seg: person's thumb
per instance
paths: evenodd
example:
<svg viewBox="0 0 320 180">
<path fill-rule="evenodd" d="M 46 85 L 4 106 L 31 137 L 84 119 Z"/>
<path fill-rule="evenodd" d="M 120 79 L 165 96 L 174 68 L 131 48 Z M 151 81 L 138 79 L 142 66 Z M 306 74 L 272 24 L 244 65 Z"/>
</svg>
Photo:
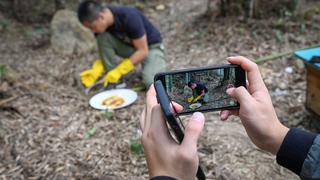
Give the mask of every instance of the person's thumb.
<svg viewBox="0 0 320 180">
<path fill-rule="evenodd" d="M 187 125 L 185 129 L 185 133 L 184 138 L 181 144 L 182 148 L 191 150 L 192 149 L 196 150 L 197 148 L 197 142 L 200 135 L 204 126 L 205 118 L 203 114 L 199 112 L 195 112 L 192 116 Z"/>
<path fill-rule="evenodd" d="M 249 93 L 245 87 L 241 86 L 237 88 L 231 88 L 227 89 L 227 94 L 231 97 L 238 101 L 240 104 L 240 105 L 252 100 L 252 96 Z"/>
</svg>

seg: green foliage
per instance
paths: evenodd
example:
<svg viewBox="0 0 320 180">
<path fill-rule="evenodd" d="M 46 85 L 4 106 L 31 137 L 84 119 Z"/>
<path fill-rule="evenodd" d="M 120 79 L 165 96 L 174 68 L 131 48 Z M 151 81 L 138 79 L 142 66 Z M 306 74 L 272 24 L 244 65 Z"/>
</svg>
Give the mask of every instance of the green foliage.
<svg viewBox="0 0 320 180">
<path fill-rule="evenodd" d="M 198 39 L 203 40 L 208 37 L 209 33 L 208 33 L 207 29 L 200 29 L 202 30 L 195 31 L 188 36 L 193 39 Z"/>
<path fill-rule="evenodd" d="M 279 30 L 275 30 L 276 38 L 278 42 L 283 42 L 284 40 L 284 36 L 283 32 L 282 32 Z"/>
<path fill-rule="evenodd" d="M 4 19 L 0 21 L 0 30 L 6 31 L 8 28 L 10 24 L 10 21 L 5 19 Z"/>
<path fill-rule="evenodd" d="M 98 128 L 94 127 L 92 128 L 91 128 L 86 132 L 85 137 L 87 139 L 91 137 L 96 133 L 97 129 Z"/>
<path fill-rule="evenodd" d="M 48 31 L 48 27 L 47 27 L 43 25 L 36 25 L 34 28 L 35 34 L 39 34 L 42 35 L 50 33 Z"/>
<path fill-rule="evenodd" d="M 312 6 L 311 6 L 308 8 L 304 10 L 303 15 L 304 19 L 311 20 L 314 16 L 315 15 L 320 14 L 320 5 L 314 5 Z"/>
<path fill-rule="evenodd" d="M 145 91 L 146 90 L 146 86 L 144 84 L 140 84 L 135 86 L 131 89 L 134 91 L 138 92 Z"/>
<path fill-rule="evenodd" d="M 103 110 L 103 115 L 107 118 L 109 119 L 113 117 L 114 115 L 114 110 L 112 109 L 108 109 L 104 111 Z"/>
<path fill-rule="evenodd" d="M 138 1 L 134 3 L 134 5 L 137 9 L 142 10 L 145 8 L 145 3 Z"/>
<path fill-rule="evenodd" d="M 136 155 L 141 155 L 143 152 L 143 147 L 139 140 L 135 139 L 131 139 L 129 142 L 130 149 L 133 154 Z"/>
<path fill-rule="evenodd" d="M 305 33 L 306 31 L 306 25 L 302 23 L 300 26 L 300 31 L 301 33 Z"/>
<path fill-rule="evenodd" d="M 5 65 L 1 65 L 0 63 L 0 79 L 5 78 L 8 72 L 7 66 Z"/>
</svg>

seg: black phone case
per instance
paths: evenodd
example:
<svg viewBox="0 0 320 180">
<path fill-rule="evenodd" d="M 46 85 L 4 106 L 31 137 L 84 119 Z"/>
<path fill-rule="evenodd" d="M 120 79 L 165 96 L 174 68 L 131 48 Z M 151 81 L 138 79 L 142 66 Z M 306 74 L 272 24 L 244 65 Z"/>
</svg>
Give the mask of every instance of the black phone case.
<svg viewBox="0 0 320 180">
<path fill-rule="evenodd" d="M 181 143 L 184 137 L 184 133 L 177 121 L 174 115 L 174 112 L 172 112 L 170 104 L 170 101 L 166 92 L 161 81 L 156 81 L 155 84 L 155 88 L 157 96 L 158 103 L 159 103 L 165 116 L 168 123 L 173 130 L 179 142 L 180 143 Z"/>
<path fill-rule="evenodd" d="M 157 80 L 154 84 L 157 96 L 157 100 L 160 105 L 165 116 L 166 120 L 173 131 L 179 143 L 181 143 L 184 137 L 184 133 L 179 124 L 173 112 L 172 111 L 170 104 L 170 101 L 166 91 L 161 81 L 159 80 Z M 206 178 L 204 173 L 200 165 L 198 167 L 197 174 L 198 175 L 196 175 L 199 180 L 205 180 Z"/>
<path fill-rule="evenodd" d="M 169 71 L 167 72 L 163 72 L 157 73 L 154 77 L 154 82 L 158 81 L 159 80 L 163 83 L 165 82 L 165 78 L 164 80 L 165 75 L 171 75 L 188 72 L 193 72 L 211 70 L 215 69 L 228 68 L 241 68 L 239 65 L 227 64 L 223 65 L 218 65 L 205 67 L 197 68 L 186 69 Z M 236 106 L 225 107 L 219 108 L 214 108 L 210 109 L 200 110 L 202 112 L 207 112 L 220 110 L 233 109 L 238 109 L 240 108 L 240 104 L 238 102 Z M 245 73 L 243 70 L 243 76 L 239 78 L 244 80 L 240 82 L 237 82 L 236 87 L 243 86 L 246 88 L 246 83 L 245 79 L 246 79 Z M 193 114 L 192 113 L 196 111 L 189 111 L 191 112 L 187 112 L 179 113 L 179 115 Z M 166 91 L 164 87 L 163 87 L 165 91 Z"/>
</svg>

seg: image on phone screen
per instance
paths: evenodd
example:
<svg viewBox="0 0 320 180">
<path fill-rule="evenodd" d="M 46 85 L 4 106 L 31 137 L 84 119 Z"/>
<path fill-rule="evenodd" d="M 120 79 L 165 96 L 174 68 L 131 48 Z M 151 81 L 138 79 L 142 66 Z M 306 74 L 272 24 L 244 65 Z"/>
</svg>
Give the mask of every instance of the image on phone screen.
<svg viewBox="0 0 320 180">
<path fill-rule="evenodd" d="M 183 110 L 180 114 L 188 113 L 196 111 L 207 111 L 212 110 L 225 109 L 239 107 L 238 102 L 227 95 L 226 92 L 227 89 L 233 87 L 239 87 L 239 81 L 245 81 L 245 77 L 242 77 L 243 80 L 239 80 L 239 72 L 238 72 L 240 68 L 236 67 L 226 67 L 224 68 L 209 69 L 190 71 L 180 72 L 164 74 L 164 77 L 162 77 L 165 88 L 171 101 L 174 101 L 178 103 L 183 106 Z"/>
</svg>

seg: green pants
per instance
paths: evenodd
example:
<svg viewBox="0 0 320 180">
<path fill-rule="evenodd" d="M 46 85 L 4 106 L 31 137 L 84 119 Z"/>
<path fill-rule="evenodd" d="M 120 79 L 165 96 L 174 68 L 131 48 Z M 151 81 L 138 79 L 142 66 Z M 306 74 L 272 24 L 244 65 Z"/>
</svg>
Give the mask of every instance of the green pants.
<svg viewBox="0 0 320 180">
<path fill-rule="evenodd" d="M 133 46 L 122 41 L 117 38 L 111 34 L 107 32 L 97 35 L 97 40 L 99 51 L 100 56 L 104 63 L 104 65 L 107 70 L 108 71 L 116 67 L 120 63 L 123 58 L 128 58 L 137 50 Z M 147 57 L 141 62 L 142 66 L 142 75 L 144 83 L 148 88 L 153 82 L 154 76 L 156 73 L 165 71 L 166 67 L 165 57 L 164 50 L 162 43 L 157 44 L 149 45 L 149 51 Z"/>
</svg>

